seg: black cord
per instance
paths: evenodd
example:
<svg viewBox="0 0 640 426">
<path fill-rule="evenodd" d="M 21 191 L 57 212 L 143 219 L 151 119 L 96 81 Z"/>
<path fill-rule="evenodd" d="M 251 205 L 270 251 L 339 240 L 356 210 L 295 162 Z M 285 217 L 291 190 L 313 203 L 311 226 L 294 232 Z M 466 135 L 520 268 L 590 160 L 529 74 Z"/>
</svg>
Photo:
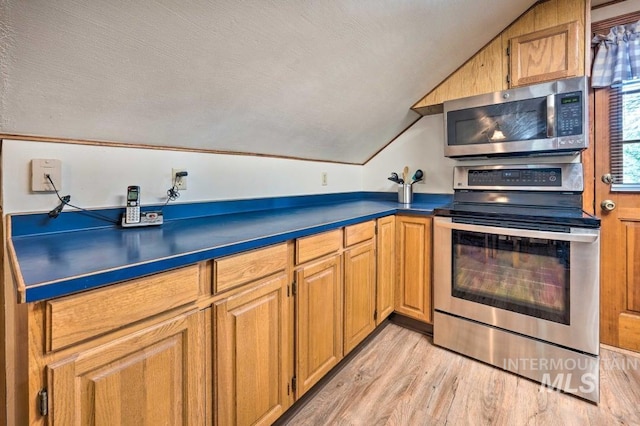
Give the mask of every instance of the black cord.
<svg viewBox="0 0 640 426">
<path fill-rule="evenodd" d="M 76 209 L 88 216 L 115 224 L 118 224 L 119 222 L 111 218 L 85 209 L 74 205 L 69 202 L 71 198 L 70 195 L 68 195 L 61 197 L 54 183 L 49 174 L 45 175 L 51 184 L 55 192 L 57 197 L 60 201 L 60 204 L 56 208 L 49 212 L 49 218 L 57 218 L 62 211 L 65 205 Z"/>
<path fill-rule="evenodd" d="M 163 211 L 164 207 L 171 201 L 174 201 L 180 197 L 179 189 L 177 187 L 177 181 L 178 175 L 174 176 L 173 184 L 171 188 L 167 190 L 167 199 L 165 203 L 160 207 L 160 211 Z"/>
</svg>

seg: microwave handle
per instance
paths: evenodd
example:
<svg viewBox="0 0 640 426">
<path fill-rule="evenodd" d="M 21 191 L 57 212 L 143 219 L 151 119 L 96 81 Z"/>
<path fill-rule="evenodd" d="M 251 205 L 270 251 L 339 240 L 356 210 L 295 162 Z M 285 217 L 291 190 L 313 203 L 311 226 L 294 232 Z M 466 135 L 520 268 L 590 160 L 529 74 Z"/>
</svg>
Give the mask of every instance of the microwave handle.
<svg viewBox="0 0 640 426">
<path fill-rule="evenodd" d="M 552 94 L 547 96 L 546 108 L 547 128 L 547 137 L 552 138 L 550 137 L 555 137 L 556 133 L 555 130 L 556 106 L 555 104 L 556 96 Z"/>
<path fill-rule="evenodd" d="M 480 225 L 457 223 L 452 222 L 436 221 L 435 225 L 439 227 L 464 231 L 501 235 L 513 236 L 527 238 L 550 239 L 552 240 L 585 243 L 594 243 L 600 235 L 592 233 L 569 233 L 520 229 L 508 228 Z"/>
</svg>

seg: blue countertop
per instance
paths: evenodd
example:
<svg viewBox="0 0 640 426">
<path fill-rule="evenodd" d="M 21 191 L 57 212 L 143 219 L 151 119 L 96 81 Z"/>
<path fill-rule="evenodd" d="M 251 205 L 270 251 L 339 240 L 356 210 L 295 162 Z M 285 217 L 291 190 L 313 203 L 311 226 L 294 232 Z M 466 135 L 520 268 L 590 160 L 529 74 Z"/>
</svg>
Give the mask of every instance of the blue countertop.
<svg viewBox="0 0 640 426">
<path fill-rule="evenodd" d="M 16 215 L 11 217 L 12 236 L 9 242 L 12 247 L 19 290 L 23 303 L 53 298 L 206 260 L 285 241 L 396 213 L 428 215 L 436 208 L 450 201 L 450 196 L 445 194 L 416 194 L 411 205 L 398 204 L 394 193 L 351 193 L 336 195 L 289 197 L 238 202 L 224 202 L 173 206 L 172 220 L 165 209 L 165 223 L 161 226 L 141 228 L 122 228 L 112 225 L 97 224 L 93 218 L 77 220 L 78 212 L 70 212 L 59 222 L 44 218 L 46 214 Z M 112 209 L 101 213 L 116 218 L 122 213 L 122 209 Z"/>
</svg>

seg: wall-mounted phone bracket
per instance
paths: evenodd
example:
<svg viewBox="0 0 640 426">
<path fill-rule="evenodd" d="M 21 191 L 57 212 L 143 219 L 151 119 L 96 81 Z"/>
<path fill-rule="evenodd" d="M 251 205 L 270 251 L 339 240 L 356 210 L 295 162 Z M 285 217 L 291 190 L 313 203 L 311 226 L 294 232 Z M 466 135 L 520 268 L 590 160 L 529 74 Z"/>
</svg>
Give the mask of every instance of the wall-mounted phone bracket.
<svg viewBox="0 0 640 426">
<path fill-rule="evenodd" d="M 126 223 L 126 214 L 123 214 L 121 221 L 121 225 L 126 228 L 133 227 L 140 227 L 157 225 L 161 225 L 163 222 L 163 213 L 159 211 L 154 211 L 150 212 L 140 212 L 140 221 L 135 223 Z"/>
</svg>

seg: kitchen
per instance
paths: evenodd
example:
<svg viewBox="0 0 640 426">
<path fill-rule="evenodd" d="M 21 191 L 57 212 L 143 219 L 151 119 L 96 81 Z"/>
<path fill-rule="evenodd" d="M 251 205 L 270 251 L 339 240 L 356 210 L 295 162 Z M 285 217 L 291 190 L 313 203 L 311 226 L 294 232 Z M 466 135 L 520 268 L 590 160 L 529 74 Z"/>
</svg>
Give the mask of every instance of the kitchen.
<svg viewBox="0 0 640 426">
<path fill-rule="evenodd" d="M 71 194 L 71 203 L 82 207 L 106 209 L 125 205 L 124 190 L 130 185 L 140 185 L 142 205 L 162 205 L 172 181 L 169 172 L 176 167 L 188 170 L 188 186 L 166 210 L 167 219 L 182 204 L 242 199 L 246 200 L 359 192 L 392 192 L 396 187 L 385 179 L 391 171 L 401 171 L 404 166 L 425 171 L 424 183 L 414 184 L 416 205 L 423 196 L 452 193 L 452 168 L 459 162 L 444 157 L 442 114 L 417 115 L 408 108 L 532 6 L 531 2 L 510 2 L 501 15 L 501 24 L 493 14 L 471 17 L 457 9 L 437 10 L 454 23 L 471 25 L 483 32 L 473 46 L 464 39 L 450 49 L 460 56 L 453 64 L 443 58 L 451 51 L 439 52 L 440 57 L 419 55 L 423 63 L 413 65 L 426 71 L 412 80 L 423 80 L 419 89 L 411 87 L 411 78 L 398 90 L 403 96 L 384 93 L 385 102 L 378 114 L 388 115 L 389 120 L 374 119 L 374 114 L 362 114 L 362 104 L 379 104 L 380 95 L 369 90 L 367 96 L 356 99 L 357 115 L 336 109 L 348 104 L 334 95 L 345 92 L 347 82 L 335 76 L 351 75 L 347 62 L 334 59 L 331 67 L 312 56 L 285 56 L 290 45 L 269 45 L 271 33 L 260 30 L 229 45 L 224 58 L 246 65 L 230 78 L 232 82 L 268 79 L 296 68 L 309 60 L 308 79 L 278 86 L 268 85 L 263 93 L 240 88 L 214 94 L 224 109 L 206 104 L 207 95 L 183 82 L 184 97 L 178 97 L 176 112 L 166 113 L 166 100 L 155 93 L 172 81 L 161 70 L 177 70 L 185 64 L 172 62 L 172 58 L 183 60 L 180 45 L 167 34 L 160 41 L 173 56 L 152 49 L 137 69 L 131 65 L 141 43 L 171 21 L 141 22 L 134 15 L 155 11 L 142 7 L 123 16 L 116 8 L 99 11 L 103 19 L 120 20 L 115 32 L 102 25 L 95 35 L 95 9 L 46 8 L 33 3 L 20 7 L 8 4 L 6 11 L 14 18 L 16 51 L 27 56 L 24 63 L 8 56 L 16 80 L 3 80 L 4 100 L 12 109 L 3 111 L 2 145 L 3 215 L 51 211 L 58 203 L 54 193 L 34 193 L 30 190 L 29 165 L 33 158 L 61 159 L 62 169 L 60 195 Z M 269 13 L 248 6 L 243 8 L 195 9 L 186 17 L 179 8 L 163 15 L 198 24 L 204 34 L 208 14 L 229 14 L 225 26 L 211 30 L 214 35 L 238 30 L 234 25 L 248 24 L 237 17 L 247 15 L 257 20 L 267 18 Z M 45 54 L 47 36 L 63 47 L 75 46 L 62 61 L 83 65 L 72 70 Z M 373 73 L 350 81 L 349 86 L 387 87 L 397 74 Z M 350 40 L 354 45 L 331 39 L 320 57 L 331 57 L 331 48 L 346 57 L 352 48 L 375 49 L 359 40 Z M 195 75 L 216 88 L 215 79 L 230 82 L 225 63 L 209 75 L 200 68 L 207 63 L 195 62 Z M 135 37 L 114 51 L 118 31 L 125 34 L 135 26 Z M 335 104 L 336 111 L 320 117 L 313 104 Z M 24 304 L 8 310 L 4 336 L 12 336 L 12 311 L 24 308 Z M 346 126 L 361 130 L 340 138 L 331 131 Z M 278 112 L 271 103 L 286 95 L 281 88 L 293 90 Z M 5 286 L 5 302 L 18 299 L 10 277 L 11 286 Z M 299 34 L 294 26 L 284 23 L 281 15 L 279 32 Z M 375 68 L 385 63 L 356 59 L 354 63 Z M 318 91 L 320 79 L 333 77 L 333 85 Z M 346 22 L 340 22 L 335 35 L 354 29 Z M 417 33 L 401 33 L 396 35 L 405 44 Z M 274 57 L 270 70 L 260 66 L 269 54 Z M 80 15 L 82 25 L 72 26 L 65 20 Z M 49 14 L 66 25 L 47 26 Z M 81 50 L 72 42 L 85 36 L 89 38 Z M 375 48 L 392 49 L 393 36 Z M 479 22 L 459 22 L 452 17 L 460 15 Z M 406 57 L 396 56 L 394 65 L 402 68 Z M 617 2 L 609 8 L 627 7 L 635 2 Z M 194 31 L 188 41 L 199 42 L 200 31 Z M 312 8 L 303 12 L 334 18 Z M 413 47 L 398 54 L 416 57 Z M 139 82 L 140 87 L 114 84 L 121 82 Z M 582 159 L 588 174 L 594 165 Z M 24 34 L 43 34 L 35 41 Z M 15 268 L 6 264 L 5 273 L 10 275 Z M 590 185 L 585 179 L 585 204 Z M 134 70 L 148 77 L 143 78 L 130 74 Z M 62 223 L 64 212 L 51 226 Z M 137 98 L 124 102 L 130 92 Z M 381 22 L 394 22 L 386 14 Z M 112 80 L 102 67 L 115 74 Z M 379 22 L 378 32 L 388 29 Z M 249 51 L 243 43 L 254 43 Z M 193 127 L 207 130 L 192 133 Z M 202 148 L 203 139 L 212 143 Z M 244 119 L 254 120 L 250 127 Z M 277 114 L 286 115 L 286 123 Z M 154 149 L 163 145 L 172 149 Z M 266 51 L 261 42 L 272 48 Z M 245 151 L 256 155 L 239 155 Z M 7 399 L 14 398 L 9 389 Z M 57 92 L 46 90 L 51 85 Z M 10 362 L 11 342 L 8 338 Z"/>
</svg>

